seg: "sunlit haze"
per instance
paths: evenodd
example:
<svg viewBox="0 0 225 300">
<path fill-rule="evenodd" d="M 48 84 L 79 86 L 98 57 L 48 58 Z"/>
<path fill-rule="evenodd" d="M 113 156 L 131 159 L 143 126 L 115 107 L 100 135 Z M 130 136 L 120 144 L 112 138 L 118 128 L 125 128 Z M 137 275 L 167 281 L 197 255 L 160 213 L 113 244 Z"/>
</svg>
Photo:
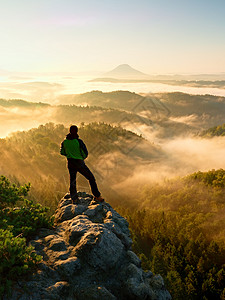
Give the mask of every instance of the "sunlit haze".
<svg viewBox="0 0 225 300">
<path fill-rule="evenodd" d="M 148 74 L 177 73 L 217 73 L 225 71 L 225 41 L 224 37 L 225 27 L 225 2 L 221 0 L 210 1 L 206 0 L 191 1 L 165 0 L 154 1 L 150 0 L 130 1 L 88 0 L 83 1 L 63 0 L 41 0 L 37 1 L 21 0 L 10 0 L 0 2 L 1 16 L 0 20 L 1 32 L 0 38 L 1 42 L 0 54 L 1 58 L 0 69 L 9 71 L 28 72 L 105 72 L 122 63 L 126 63 Z"/>
<path fill-rule="evenodd" d="M 190 299 L 225 299 L 225 83 L 225 0 L 4 0 L 0 0 L 0 230 L 0 299 L 135 299 L 185 300 Z"/>
</svg>

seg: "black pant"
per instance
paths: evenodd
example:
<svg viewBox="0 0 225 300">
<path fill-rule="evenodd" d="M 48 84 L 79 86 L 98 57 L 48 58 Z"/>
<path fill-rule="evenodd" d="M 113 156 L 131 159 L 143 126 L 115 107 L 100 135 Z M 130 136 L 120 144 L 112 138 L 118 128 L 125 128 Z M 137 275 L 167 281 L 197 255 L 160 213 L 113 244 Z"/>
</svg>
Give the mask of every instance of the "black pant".
<svg viewBox="0 0 225 300">
<path fill-rule="evenodd" d="M 72 199 L 76 199 L 77 198 L 76 179 L 76 175 L 78 171 L 81 174 L 88 180 L 91 187 L 92 193 L 95 197 L 99 197 L 100 195 L 100 193 L 97 186 L 94 175 L 92 173 L 83 160 L 69 158 L 68 161 L 68 166 L 70 177 L 70 194 Z"/>
</svg>

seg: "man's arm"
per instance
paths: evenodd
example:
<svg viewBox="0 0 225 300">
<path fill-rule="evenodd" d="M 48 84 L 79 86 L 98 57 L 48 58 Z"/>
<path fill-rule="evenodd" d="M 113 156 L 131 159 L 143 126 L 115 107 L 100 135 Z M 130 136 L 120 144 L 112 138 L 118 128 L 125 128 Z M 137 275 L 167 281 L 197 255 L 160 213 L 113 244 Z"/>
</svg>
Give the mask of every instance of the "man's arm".
<svg viewBox="0 0 225 300">
<path fill-rule="evenodd" d="M 87 158 L 88 154 L 88 151 L 86 146 L 82 140 L 80 139 L 78 139 L 79 145 L 80 145 L 81 153 L 84 159 Z"/>
<path fill-rule="evenodd" d="M 64 147 L 64 143 L 63 142 L 61 143 L 60 154 L 66 156 L 65 148 Z"/>
</svg>

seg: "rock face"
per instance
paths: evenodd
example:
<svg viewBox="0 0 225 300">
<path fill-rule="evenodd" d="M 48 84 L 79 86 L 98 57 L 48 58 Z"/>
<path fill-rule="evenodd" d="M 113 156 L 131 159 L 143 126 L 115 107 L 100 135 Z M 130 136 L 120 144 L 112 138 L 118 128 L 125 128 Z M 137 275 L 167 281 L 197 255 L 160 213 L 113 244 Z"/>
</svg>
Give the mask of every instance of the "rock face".
<svg viewBox="0 0 225 300">
<path fill-rule="evenodd" d="M 55 215 L 56 226 L 54 230 L 41 230 L 38 237 L 31 242 L 37 253 L 43 256 L 43 261 L 39 264 L 37 272 L 30 277 L 26 282 L 20 282 L 18 286 L 14 288 L 10 299 L 19 299 L 23 300 L 34 299 L 55 299 L 76 300 L 88 299 L 92 300 L 135 299 L 149 299 L 153 300 L 158 299 L 162 300 L 171 299 L 169 292 L 165 288 L 162 277 L 159 275 L 154 276 L 150 271 L 146 273 L 141 268 L 141 261 L 131 249 L 132 241 L 130 237 L 128 226 L 128 222 L 122 217 L 107 203 L 98 203 L 93 200 L 91 196 L 85 193 L 80 193 L 78 203 L 73 205 L 67 195 L 61 200 Z"/>
</svg>

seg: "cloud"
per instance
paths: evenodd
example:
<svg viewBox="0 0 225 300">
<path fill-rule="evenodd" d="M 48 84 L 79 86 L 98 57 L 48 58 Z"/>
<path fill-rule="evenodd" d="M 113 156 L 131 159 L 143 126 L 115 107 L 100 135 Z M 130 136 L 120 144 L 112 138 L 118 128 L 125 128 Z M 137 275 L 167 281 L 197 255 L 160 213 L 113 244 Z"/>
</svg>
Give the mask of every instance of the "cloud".
<svg viewBox="0 0 225 300">
<path fill-rule="evenodd" d="M 0 122 L 2 125 L 0 128 L 0 137 L 4 137 L 14 131 L 25 130 L 27 130 L 34 127 L 38 127 L 40 124 L 44 124 L 50 121 L 53 121 L 54 111 L 55 113 L 55 108 L 53 107 L 26 108 L 12 107 L 4 107 L 0 106 Z"/>
<path fill-rule="evenodd" d="M 32 81 L 30 82 L 2 82 L 0 85 L 0 92 L 1 98 L 12 99 L 23 99 L 31 101 L 43 101 L 41 102 L 47 101 L 54 102 L 54 101 L 58 96 L 63 89 L 63 85 L 58 83 L 52 83 L 40 81 L 40 82 L 36 81 Z"/>
<path fill-rule="evenodd" d="M 217 169 L 220 168 L 225 168 L 225 157 L 224 153 L 225 145 L 225 137 L 216 137 L 211 139 L 191 138 L 176 139 L 168 142 L 162 145 L 170 160 L 176 162 L 176 166 L 180 164 L 180 167 L 176 168 L 178 173 L 191 172 L 199 170 L 206 171 L 213 168 Z"/>
<path fill-rule="evenodd" d="M 170 141 L 164 140 L 160 145 L 164 155 L 155 156 L 153 160 L 149 151 L 149 159 L 147 160 L 132 161 L 127 158 L 130 171 L 132 170 L 132 172 L 122 180 L 113 181 L 112 189 L 120 192 L 123 197 L 134 199 L 138 192 L 146 185 L 151 186 L 152 184 L 161 183 L 168 179 L 176 178 L 180 176 L 182 177 L 198 171 L 207 171 L 213 169 L 225 168 L 225 157 L 224 153 L 225 145 L 225 137 L 217 137 L 210 139 L 192 138 L 190 137 L 186 138 L 177 138 Z"/>
<path fill-rule="evenodd" d="M 190 114 L 192 115 L 186 115 L 179 117 L 170 117 L 169 119 L 172 121 L 180 123 L 184 123 L 188 125 L 195 125 L 195 124 L 198 120 L 199 116 L 195 114 Z"/>
</svg>

